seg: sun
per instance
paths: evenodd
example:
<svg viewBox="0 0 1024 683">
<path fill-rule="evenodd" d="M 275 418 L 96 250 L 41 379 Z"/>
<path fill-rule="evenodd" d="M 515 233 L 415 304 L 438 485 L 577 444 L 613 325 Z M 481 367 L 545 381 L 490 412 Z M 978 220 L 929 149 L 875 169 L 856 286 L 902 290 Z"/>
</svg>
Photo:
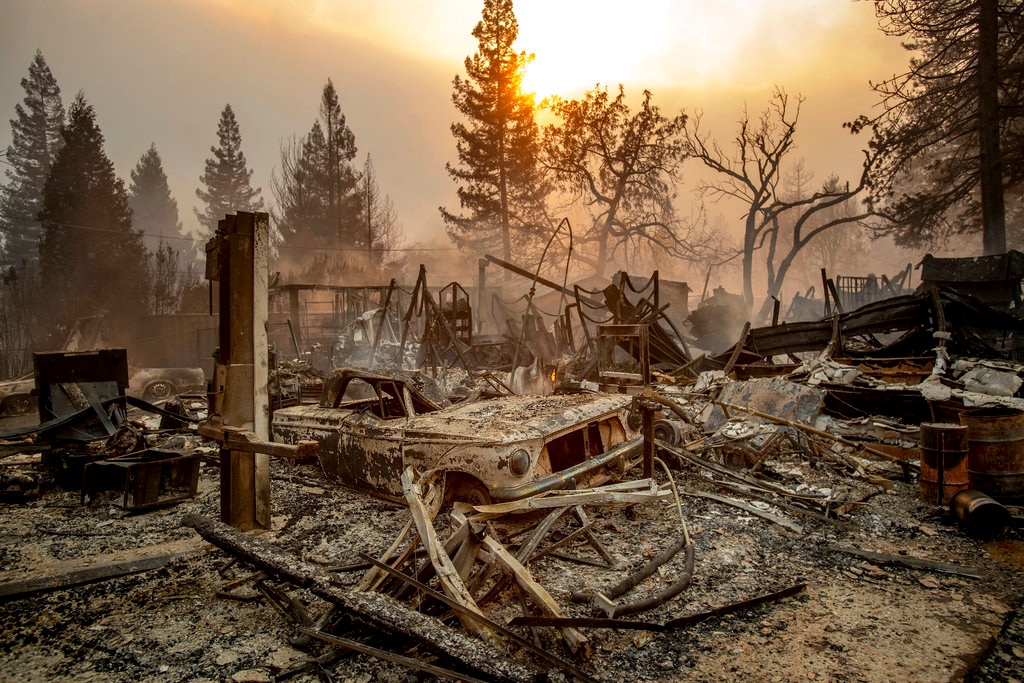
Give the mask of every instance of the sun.
<svg viewBox="0 0 1024 683">
<path fill-rule="evenodd" d="M 650 18 L 657 17 L 660 5 L 669 6 L 668 0 L 643 0 L 644 14 L 621 13 L 621 2 L 594 0 L 586 3 L 570 2 L 539 2 L 535 0 L 520 0 L 515 8 L 519 29 L 516 48 L 535 54 L 534 60 L 525 67 L 522 88 L 524 92 L 533 93 L 539 100 L 550 95 L 573 96 L 594 87 L 596 83 L 608 84 L 635 81 L 645 62 L 664 50 L 663 33 Z M 609 17 L 614 17 L 614 35 L 609 35 Z"/>
</svg>

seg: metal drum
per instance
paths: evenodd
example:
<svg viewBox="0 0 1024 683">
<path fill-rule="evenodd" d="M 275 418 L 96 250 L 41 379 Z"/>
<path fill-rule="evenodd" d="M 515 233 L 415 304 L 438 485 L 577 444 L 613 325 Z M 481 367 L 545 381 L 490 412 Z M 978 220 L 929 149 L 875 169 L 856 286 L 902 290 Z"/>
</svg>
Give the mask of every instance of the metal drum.
<svg viewBox="0 0 1024 683">
<path fill-rule="evenodd" d="M 968 476 L 971 489 L 979 490 L 1002 502 L 1024 500 L 1024 410 L 1007 407 L 987 407 L 965 410 L 960 417 L 960 422 L 968 428 L 969 438 Z"/>
<path fill-rule="evenodd" d="M 980 491 L 967 489 L 958 493 L 950 500 L 950 508 L 960 522 L 961 526 L 968 535 L 980 539 L 988 539 L 1001 536 L 1009 526 L 1010 518 L 1009 510 Z"/>
<path fill-rule="evenodd" d="M 959 492 L 968 488 L 968 428 L 962 425 L 947 423 L 921 423 L 921 442 L 920 483 L 922 500 L 938 504 L 947 505 L 953 496 Z"/>
</svg>

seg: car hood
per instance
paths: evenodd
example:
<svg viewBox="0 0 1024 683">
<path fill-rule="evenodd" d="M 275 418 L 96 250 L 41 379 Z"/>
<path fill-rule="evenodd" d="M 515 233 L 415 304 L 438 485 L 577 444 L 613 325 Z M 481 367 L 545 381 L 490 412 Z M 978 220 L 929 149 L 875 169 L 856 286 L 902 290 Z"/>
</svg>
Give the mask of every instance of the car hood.
<svg viewBox="0 0 1024 683">
<path fill-rule="evenodd" d="M 625 395 L 570 394 L 553 396 L 514 396 L 494 398 L 451 407 L 432 413 L 417 416 L 404 421 L 403 429 L 407 437 L 417 435 L 440 435 L 476 440 L 501 442 L 548 437 L 561 431 L 628 408 L 632 398 Z"/>
</svg>

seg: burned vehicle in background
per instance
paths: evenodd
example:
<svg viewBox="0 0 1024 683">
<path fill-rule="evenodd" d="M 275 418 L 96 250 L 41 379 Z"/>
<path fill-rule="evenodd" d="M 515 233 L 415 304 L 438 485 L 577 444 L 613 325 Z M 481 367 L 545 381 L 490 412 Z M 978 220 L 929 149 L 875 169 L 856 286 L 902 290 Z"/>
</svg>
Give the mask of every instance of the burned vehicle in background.
<svg viewBox="0 0 1024 683">
<path fill-rule="evenodd" d="M 36 400 L 32 393 L 35 387 L 35 382 L 33 373 L 28 373 L 17 378 L 0 381 L 0 416 L 18 416 L 27 414 L 36 409 Z"/>
<path fill-rule="evenodd" d="M 411 383 L 398 378 L 343 367 L 328 375 L 319 405 L 301 405 L 275 410 L 272 420 L 273 440 L 284 443 L 318 441 L 320 462 L 329 479 L 393 501 L 403 499 L 401 475 L 410 466 L 421 474 L 445 473 L 447 498 L 477 504 L 516 499 L 551 489 L 564 489 L 585 483 L 607 465 L 620 465 L 642 452 L 642 440 L 635 432 L 630 419 L 631 396 L 583 393 L 554 396 L 504 396 L 444 407 L 428 398 Z"/>
<path fill-rule="evenodd" d="M 206 390 L 205 374 L 201 368 L 182 368 L 131 368 L 129 372 L 129 388 L 126 395 L 140 398 L 151 403 L 161 402 L 178 395 L 193 394 L 205 394 Z"/>
<path fill-rule="evenodd" d="M 129 386 L 125 394 L 152 403 L 160 403 L 176 396 L 191 394 L 205 394 L 206 390 L 205 374 L 201 368 L 130 368 L 129 373 Z M 15 379 L 0 381 L 0 416 L 10 417 L 25 415 L 36 411 L 38 407 L 34 374 L 28 373 Z"/>
</svg>

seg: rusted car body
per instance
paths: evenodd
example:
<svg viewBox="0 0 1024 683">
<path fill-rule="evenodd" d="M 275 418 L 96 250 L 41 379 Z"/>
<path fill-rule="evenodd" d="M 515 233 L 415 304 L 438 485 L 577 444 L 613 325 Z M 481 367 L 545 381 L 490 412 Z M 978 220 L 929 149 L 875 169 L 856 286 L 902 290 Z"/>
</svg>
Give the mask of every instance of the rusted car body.
<svg viewBox="0 0 1024 683">
<path fill-rule="evenodd" d="M 284 443 L 312 440 L 318 442 L 320 463 L 330 479 L 388 499 L 402 499 L 401 474 L 410 465 L 420 473 L 445 472 L 447 489 L 452 497 L 475 503 L 515 499 L 553 488 L 565 488 L 582 483 L 604 466 L 631 458 L 642 451 L 642 441 L 629 425 L 630 397 L 625 395 L 579 394 L 552 396 L 507 396 L 441 408 L 403 380 L 344 367 L 329 374 L 319 406 L 294 406 L 275 411 L 272 422 L 273 440 Z"/>
</svg>

